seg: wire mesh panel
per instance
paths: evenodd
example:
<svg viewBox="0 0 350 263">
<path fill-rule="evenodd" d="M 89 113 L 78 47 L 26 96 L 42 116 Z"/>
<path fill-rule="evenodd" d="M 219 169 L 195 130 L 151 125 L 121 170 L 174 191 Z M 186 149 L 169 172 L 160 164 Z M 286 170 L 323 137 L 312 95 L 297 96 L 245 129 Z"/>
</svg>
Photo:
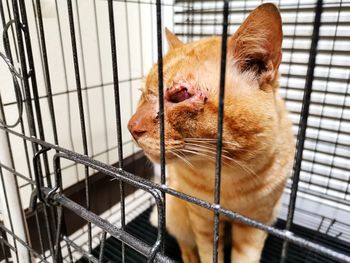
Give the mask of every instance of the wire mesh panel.
<svg viewBox="0 0 350 263">
<path fill-rule="evenodd" d="M 221 174 L 227 40 L 247 16 L 262 1 L 99 1 L 95 0 L 83 1 L 22 1 L 0 0 L 1 29 L 4 38 L 1 45 L 0 130 L 1 147 L 0 156 L 1 220 L 0 229 L 1 260 L 17 262 L 103 262 L 113 254 L 113 262 L 173 262 L 169 245 L 172 241 L 166 235 L 165 200 L 171 196 L 211 211 L 214 219 L 210 229 L 213 233 L 212 262 L 218 262 L 220 215 L 265 231 L 276 241 L 268 241 L 261 262 L 277 262 L 285 260 L 289 262 L 350 262 L 349 246 L 350 226 L 348 221 L 350 214 L 350 167 L 347 161 L 350 155 L 349 45 L 350 1 L 275 1 L 281 12 L 284 34 L 280 84 L 280 93 L 286 100 L 297 138 L 297 151 L 293 175 L 284 194 L 281 212 L 276 226 L 270 226 L 243 216 L 220 205 Z M 220 68 L 215 165 L 215 193 L 212 203 L 168 187 L 166 179 L 165 145 L 166 141 L 164 94 L 163 55 L 168 48 L 163 38 L 165 26 L 171 28 L 185 42 L 191 42 L 207 36 L 221 35 L 220 55 Z M 136 176 L 138 149 L 126 128 L 127 122 L 136 108 L 142 81 L 154 62 L 158 64 L 157 75 L 160 136 L 160 182 Z M 153 231 L 154 238 L 148 239 L 147 227 L 137 227 L 139 216 L 154 204 L 158 212 L 158 226 Z M 101 208 L 94 198 L 103 194 L 98 187 L 100 177 L 105 178 L 115 192 L 105 198 L 111 205 Z M 111 236 L 117 240 L 121 250 L 112 250 L 107 239 Z"/>
<path fill-rule="evenodd" d="M 154 19 L 156 10 L 155 5 L 149 2 L 132 2 L 127 4 L 122 2 L 76 1 L 31 1 L 27 3 L 18 3 L 14 1 L 1 1 L 2 30 L 5 35 L 1 50 L 3 83 L 1 91 L 2 128 L 11 128 L 19 134 L 7 133 L 9 148 L 9 155 L 1 158 L 2 170 L 10 173 L 15 172 L 19 203 L 26 211 L 24 216 L 32 218 L 29 208 L 30 200 L 36 183 L 40 182 L 40 186 L 54 187 L 54 171 L 53 160 L 55 152 L 22 136 L 32 136 L 76 152 L 84 154 L 108 164 L 113 164 L 137 151 L 128 132 L 124 128 L 137 103 L 138 92 L 145 69 L 149 68 L 155 59 L 156 40 Z M 91 200 L 95 190 L 88 177 L 97 171 L 64 159 L 60 163 L 59 168 L 62 174 L 62 188 L 68 189 L 80 182 L 84 182 L 85 199 L 78 202 L 88 209 L 99 210 Z M 39 210 L 34 212 L 34 228 L 30 221 L 29 234 L 34 246 L 42 255 L 46 251 L 54 255 L 54 233 L 47 233 L 54 231 L 56 212 L 42 212 L 43 207 L 39 206 Z M 91 227 L 90 223 L 84 231 L 88 246 L 85 251 L 92 251 L 92 242 Z M 172 16 L 172 7 L 168 5 L 164 12 Z M 7 65 L 15 65 L 11 72 L 14 79 L 6 68 Z M 39 227 L 51 222 L 50 230 Z M 122 52 L 116 53 L 116 44 Z M 117 57 L 122 67 L 117 67 Z M 112 51 L 111 41 L 115 44 Z M 11 225 L 11 232 L 16 233 Z"/>
</svg>

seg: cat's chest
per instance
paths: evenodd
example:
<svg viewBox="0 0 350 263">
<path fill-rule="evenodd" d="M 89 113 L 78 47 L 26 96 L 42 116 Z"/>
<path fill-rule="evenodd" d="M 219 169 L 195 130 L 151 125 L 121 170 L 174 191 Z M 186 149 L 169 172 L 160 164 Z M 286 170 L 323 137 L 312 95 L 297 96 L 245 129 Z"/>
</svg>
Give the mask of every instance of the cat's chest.
<svg viewBox="0 0 350 263">
<path fill-rule="evenodd" d="M 212 203 L 215 190 L 215 166 L 203 164 L 200 168 L 196 169 L 179 166 L 174 166 L 169 169 L 170 182 L 170 186 L 180 191 L 195 197 L 205 200 Z M 243 202 L 254 197 L 260 191 L 264 189 L 264 183 L 258 180 L 253 180 L 250 176 L 244 175 L 237 169 L 224 169 L 221 173 L 221 185 L 220 194 L 223 204 L 227 204 L 231 207 L 238 202 Z"/>
</svg>

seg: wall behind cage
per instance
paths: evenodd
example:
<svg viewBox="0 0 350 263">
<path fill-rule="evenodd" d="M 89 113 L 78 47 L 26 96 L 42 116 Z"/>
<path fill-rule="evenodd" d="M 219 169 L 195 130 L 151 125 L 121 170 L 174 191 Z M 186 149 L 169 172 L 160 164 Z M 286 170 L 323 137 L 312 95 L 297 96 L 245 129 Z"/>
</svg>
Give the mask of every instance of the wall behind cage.
<svg viewBox="0 0 350 263">
<path fill-rule="evenodd" d="M 116 118 L 110 33 L 107 1 L 101 0 L 76 0 L 72 2 L 79 63 L 85 120 L 87 133 L 88 155 L 96 159 L 109 164 L 114 164 L 118 161 L 117 146 Z M 36 1 L 26 1 L 26 7 L 32 47 L 45 136 L 46 141 L 54 143 L 53 116 L 49 112 L 47 86 L 51 85 L 57 128 L 58 144 L 63 147 L 83 154 L 83 144 L 78 103 L 76 76 L 74 69 L 73 56 L 67 6 L 67 1 L 41 0 L 41 5 L 48 61 L 50 82 L 48 81 L 43 62 L 43 44 L 41 39 Z M 156 60 L 156 8 L 154 3 L 150 1 L 133 1 L 129 2 L 119 1 L 113 1 L 114 8 L 121 112 L 124 158 L 138 150 L 133 144 L 126 125 L 129 118 L 135 110 L 140 93 L 143 78 Z M 10 134 L 10 142 L 16 172 L 25 178 L 31 178 L 33 174 L 32 159 L 33 155 L 31 145 L 17 136 Z M 11 75 L 5 64 L 1 60 L 0 67 L 0 93 L 7 123 L 12 124 L 18 117 L 18 113 Z M 70 186 L 84 178 L 84 167 L 62 161 L 64 187 Z M 21 72 L 18 55 L 17 40 L 14 26 L 9 26 L 8 32 L 15 69 Z M 31 187 L 27 180 L 17 176 L 23 205 L 28 208 Z M 172 21 L 173 12 L 172 1 L 165 1 L 162 6 L 163 25 L 172 28 Z M 26 110 L 23 114 L 24 127 L 17 125 L 14 130 L 29 137 L 29 131 Z M 10 21 L 13 17 L 11 2 L 3 1 L 6 22 Z M 53 153 L 49 153 L 49 161 L 52 173 L 52 157 Z M 4 43 L 0 43 L 0 51 L 4 53 Z M 4 24 L 1 24 L 0 31 L 4 31 Z M 1 163 L 5 165 L 11 168 L 11 164 Z M 90 169 L 90 175 L 95 172 Z"/>
</svg>

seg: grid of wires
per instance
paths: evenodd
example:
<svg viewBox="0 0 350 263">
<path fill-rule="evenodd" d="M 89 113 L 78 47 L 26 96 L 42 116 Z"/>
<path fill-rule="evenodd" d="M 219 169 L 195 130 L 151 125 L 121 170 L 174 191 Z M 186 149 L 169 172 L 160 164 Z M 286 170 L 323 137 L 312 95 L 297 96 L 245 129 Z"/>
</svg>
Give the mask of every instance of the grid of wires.
<svg viewBox="0 0 350 263">
<path fill-rule="evenodd" d="M 3 220 L 0 243 L 4 258 L 8 263 L 8 249 L 15 262 L 30 262 L 31 256 L 41 262 L 74 262 L 71 250 L 76 250 L 93 262 L 102 262 L 104 257 L 104 244 L 107 234 L 122 241 L 121 261 L 125 262 L 125 247 L 130 247 L 146 257 L 148 262 L 173 262 L 164 252 L 165 220 L 165 195 L 169 194 L 211 210 L 215 219 L 213 227 L 214 236 L 218 236 L 219 214 L 258 228 L 285 241 L 281 256 L 282 262 L 288 255 L 288 244 L 294 244 L 337 261 L 350 262 L 350 256 L 296 236 L 289 231 L 296 213 L 297 194 L 305 193 L 322 201 L 339 202 L 344 210 L 349 209 L 349 164 L 345 161 L 349 154 L 349 96 L 349 35 L 344 28 L 350 23 L 349 16 L 350 4 L 345 1 L 305 1 L 295 4 L 288 1 L 280 1 L 285 33 L 281 86 L 293 119 L 298 137 L 293 177 L 290 183 L 290 199 L 286 215 L 287 221 L 286 228 L 282 230 L 259 223 L 220 206 L 220 182 L 223 103 L 219 111 L 214 203 L 206 202 L 167 187 L 165 177 L 162 62 L 163 42 L 162 34 L 164 21 L 170 18 L 163 13 L 174 14 L 175 33 L 189 42 L 203 36 L 217 34 L 222 36 L 222 55 L 219 102 L 223 102 L 224 94 L 226 40 L 230 30 L 234 31 L 251 9 L 258 5 L 261 1 L 239 1 L 231 3 L 227 1 L 151 1 L 91 1 L 87 4 L 80 1 L 54 2 L 55 23 L 46 8 L 45 1 L 36 0 L 29 4 L 24 1 L 0 0 L 0 8 L 2 23 L 4 52 L 0 56 L 10 71 L 13 90 L 2 95 L 0 103 L 0 134 L 4 146 L 0 156 L 1 195 Z M 124 170 L 123 158 L 135 152 L 129 136 L 122 128 L 134 109 L 137 97 L 132 91 L 144 75 L 144 69 L 151 65 L 155 57 L 158 61 L 161 149 L 161 182 L 157 183 L 140 178 Z M 126 231 L 125 184 L 129 184 L 148 193 L 158 209 L 158 234 L 154 244 L 150 246 Z M 120 181 L 120 219 L 118 224 L 113 224 L 97 215 L 90 209 L 89 176 L 97 171 Z M 81 247 L 64 234 L 63 209 L 71 210 L 87 222 L 87 247 Z M 21 212 L 30 198 L 35 217 L 40 245 L 39 251 L 31 247 L 25 228 L 18 230 L 16 225 L 18 220 L 24 225 L 23 215 L 9 208 L 16 202 Z M 80 180 L 85 180 L 85 204 L 77 204 L 62 194 L 63 189 Z M 94 226 L 102 232 L 99 258 L 92 255 Z M 95 41 L 95 54 L 90 54 L 85 46 Z M 217 262 L 217 238 L 214 238 L 213 262 Z M 120 17 L 125 18 L 124 28 L 118 27 Z M 147 11 L 151 18 L 141 19 L 141 13 Z M 49 34 L 53 23 L 58 35 Z M 14 185 L 14 196 L 9 194 L 9 185 Z M 66 182 L 72 175 L 76 175 L 76 181 Z M 86 32 L 93 29 L 94 39 Z M 134 17 L 136 22 L 131 29 L 130 22 Z M 56 71 L 57 62 L 63 71 Z M 92 5 L 91 10 L 83 5 Z M 62 252 L 67 249 L 67 258 Z M 118 167 L 111 166 L 118 161 Z M 95 143 L 95 138 L 103 138 Z"/>
<path fill-rule="evenodd" d="M 348 205 L 350 198 L 349 185 L 350 167 L 347 159 L 350 155 L 349 134 L 350 126 L 349 122 L 350 118 L 348 110 L 349 105 L 349 33 L 347 28 L 350 24 L 349 1 L 323 1 L 323 8 L 320 20 L 320 28 L 312 87 L 313 91 L 312 95 L 303 156 L 303 163 L 300 176 L 300 191 Z M 280 68 L 281 76 L 281 94 L 286 100 L 294 125 L 295 133 L 297 133 L 308 66 L 308 61 L 314 24 L 316 1 L 282 1 L 277 1 L 283 20 L 283 30 L 284 34 L 282 63 Z M 175 7 L 174 25 L 175 33 L 187 41 L 191 41 L 215 34 L 220 34 L 222 14 L 222 5 L 216 1 L 177 1 Z M 235 31 L 247 15 L 258 5 L 261 1 L 235 1 L 231 6 L 229 22 L 231 33 Z"/>
<path fill-rule="evenodd" d="M 308 227 L 317 231 L 326 232 L 330 235 L 347 241 L 345 237 L 350 233 L 339 225 L 347 224 L 349 215 L 349 196 L 350 168 L 348 160 L 350 153 L 350 147 L 349 82 L 350 73 L 349 68 L 349 32 L 347 28 L 350 22 L 349 1 L 323 1 L 316 52 L 315 64 L 310 66 L 310 52 L 317 11 L 317 1 L 281 1 L 274 1 L 279 6 L 282 16 L 284 37 L 282 62 L 280 68 L 280 94 L 285 98 L 294 126 L 294 131 L 299 139 L 298 133 L 302 108 L 305 104 L 304 95 L 307 80 L 308 70 L 312 70 L 312 90 L 306 128 L 305 140 L 302 155 L 299 176 L 297 206 L 302 212 L 305 208 L 314 212 L 313 220 L 309 220 Z M 174 32 L 186 41 L 191 41 L 215 34 L 220 35 L 222 14 L 222 3 L 215 1 L 175 1 Z M 235 31 L 245 18 L 261 1 L 236 1 L 230 4 L 230 16 L 229 21 L 231 33 Z M 282 210 L 279 217 L 286 220 L 289 201 L 289 194 L 293 183 L 290 179 L 283 199 Z M 300 225 L 306 225 L 305 218 L 309 217 L 306 213 L 293 221 Z M 327 228 L 324 224 L 324 219 L 331 214 L 333 218 Z M 329 234 L 329 228 L 333 233 Z"/>
</svg>

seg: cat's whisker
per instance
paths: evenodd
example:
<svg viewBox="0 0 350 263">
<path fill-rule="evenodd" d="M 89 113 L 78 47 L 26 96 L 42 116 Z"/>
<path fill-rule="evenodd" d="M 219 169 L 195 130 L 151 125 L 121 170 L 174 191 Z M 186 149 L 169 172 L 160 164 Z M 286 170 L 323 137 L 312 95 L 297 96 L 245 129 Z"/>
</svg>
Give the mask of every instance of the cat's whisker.
<svg viewBox="0 0 350 263">
<path fill-rule="evenodd" d="M 186 149 L 182 149 L 181 151 L 194 154 L 195 155 L 202 156 L 208 158 L 210 160 L 215 161 L 215 158 L 214 157 L 207 154 L 202 153 L 195 151 Z"/>
<path fill-rule="evenodd" d="M 208 149 L 196 147 L 191 147 L 185 146 L 185 149 L 196 151 L 205 153 L 212 154 L 214 157 L 216 153 L 215 149 Z"/>
<path fill-rule="evenodd" d="M 232 162 L 248 173 L 253 175 L 256 176 L 257 176 L 255 172 L 248 167 L 242 164 L 238 161 L 233 158 L 226 155 L 225 154 L 223 151 L 222 158 L 224 158 L 223 163 L 228 166 L 233 167 L 235 167 L 229 162 Z M 215 156 L 216 152 L 215 150 L 203 149 L 191 147 L 184 148 L 190 151 L 191 153 L 208 157 L 213 158 L 211 159 L 215 160 L 214 154 Z M 214 156 L 211 156 L 203 154 L 204 153 L 211 154 Z M 201 153 L 199 153 L 195 151 L 199 151 Z M 226 163 L 225 161 L 226 159 Z"/>
<path fill-rule="evenodd" d="M 194 138 L 189 137 L 185 137 L 187 138 L 184 138 L 184 140 L 201 141 L 216 141 L 216 138 L 196 138 L 192 137 Z"/>
<path fill-rule="evenodd" d="M 210 150 L 216 152 L 216 147 L 212 145 L 203 145 L 192 143 L 187 143 L 186 142 L 185 147 L 192 148 L 193 150 L 198 149 L 202 149 L 200 150 L 205 149 Z M 229 153 L 226 149 L 222 149 L 223 152 L 228 153 Z"/>
<path fill-rule="evenodd" d="M 255 172 L 245 165 L 242 164 L 238 161 L 231 158 L 230 158 L 232 162 L 233 162 L 245 171 L 250 174 L 254 176 L 258 176 L 257 175 Z"/>
<path fill-rule="evenodd" d="M 179 151 L 178 154 L 180 154 L 190 165 L 193 169 L 195 168 L 193 164 L 187 159 L 189 158 L 186 158 L 186 154 L 181 151 Z"/>
<path fill-rule="evenodd" d="M 184 161 L 187 165 L 193 169 L 194 169 L 194 166 L 183 156 L 182 156 L 176 152 L 174 151 L 169 151 L 181 160 Z"/>
<path fill-rule="evenodd" d="M 184 141 L 187 142 L 204 142 L 208 143 L 209 142 L 216 143 L 217 141 L 217 139 L 215 138 L 184 138 Z M 235 142 L 232 142 L 224 140 L 222 142 L 223 144 L 232 145 L 238 147 L 238 148 L 241 147 L 239 143 Z"/>
<path fill-rule="evenodd" d="M 185 146 L 191 144 L 196 145 L 200 147 L 201 146 L 209 147 L 213 149 L 216 149 L 216 145 L 213 143 L 208 142 L 194 141 L 185 141 Z"/>
<path fill-rule="evenodd" d="M 197 152 L 192 150 L 184 149 L 182 151 L 194 154 L 194 155 L 203 156 L 207 158 L 211 161 L 215 162 L 216 160 L 216 158 L 207 154 Z M 253 173 L 251 174 L 255 175 L 255 173 L 245 167 L 237 161 L 233 160 L 229 160 L 234 163 L 238 166 L 243 170 L 244 170 L 248 173 Z M 227 166 L 233 167 L 235 166 L 226 161 L 225 163 L 225 159 L 221 161 Z M 223 155 L 224 159 L 226 156 Z"/>
</svg>

